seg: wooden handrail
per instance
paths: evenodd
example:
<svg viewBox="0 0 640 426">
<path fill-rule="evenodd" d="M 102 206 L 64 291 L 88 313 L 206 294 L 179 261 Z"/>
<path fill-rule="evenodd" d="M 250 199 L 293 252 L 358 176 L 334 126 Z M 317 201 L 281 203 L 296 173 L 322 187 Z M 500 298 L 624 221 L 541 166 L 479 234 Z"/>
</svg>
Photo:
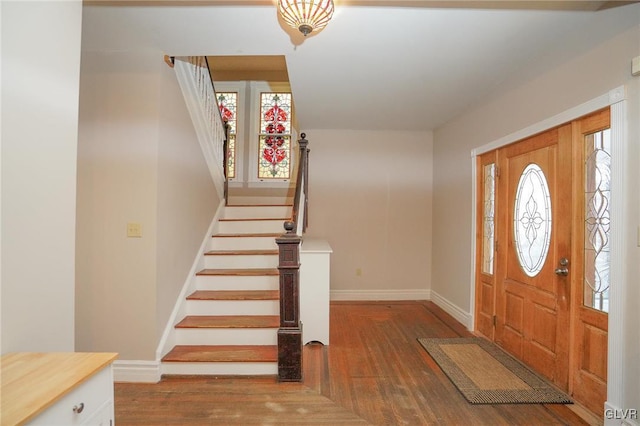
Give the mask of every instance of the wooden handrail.
<svg viewBox="0 0 640 426">
<path fill-rule="evenodd" d="M 308 186 L 309 180 L 309 155 L 311 149 L 307 148 L 308 142 L 306 139 L 306 134 L 302 133 L 302 140 L 305 142 L 304 147 L 305 149 L 304 156 L 301 155 L 301 160 L 304 165 L 304 187 L 303 189 L 305 197 L 304 200 L 304 214 L 303 233 L 305 232 L 308 226 L 309 216 L 309 208 L 308 210 L 309 196 Z"/>
<path fill-rule="evenodd" d="M 303 238 L 295 233 L 300 219 L 299 212 L 303 209 L 303 232 L 306 227 L 307 219 L 307 207 L 308 155 L 309 151 L 306 136 L 303 132 L 299 141 L 299 158 L 294 201 L 291 220 L 284 223 L 286 233 L 276 239 L 279 249 L 279 261 L 280 327 L 278 331 L 278 377 L 280 381 L 302 381 L 302 325 L 300 321 L 300 296 L 299 292 L 300 282 L 300 245 Z M 300 202 L 304 194 L 304 203 Z"/>
<path fill-rule="evenodd" d="M 304 209 L 305 223 L 304 229 L 306 229 L 307 202 L 306 201 L 308 194 L 307 195 L 308 172 L 308 155 L 309 151 L 308 146 L 308 141 L 305 133 L 301 133 L 301 138 L 298 142 L 299 146 L 299 158 L 296 182 L 296 187 L 293 204 L 291 221 L 295 224 L 297 230 L 300 208 Z M 300 202 L 303 194 L 305 195 L 305 202 L 303 206 L 300 206 Z"/>
<path fill-rule="evenodd" d="M 225 129 L 225 135 L 223 145 L 223 163 L 224 185 L 224 195 L 225 205 L 228 205 L 229 193 L 228 163 L 229 159 L 229 143 L 230 129 L 231 127 L 227 121 L 224 121 Z"/>
<path fill-rule="evenodd" d="M 217 108 L 216 108 L 220 117 L 220 119 L 223 123 L 227 124 L 225 120 L 223 119 L 222 114 L 218 105 L 217 94 L 216 90 L 215 89 L 215 84 L 213 80 L 213 78 L 207 56 L 203 56 L 209 76 L 213 90 L 215 103 Z"/>
<path fill-rule="evenodd" d="M 228 203 L 228 183 L 229 179 L 227 175 L 228 163 L 228 148 L 230 127 L 227 121 L 223 117 L 218 104 L 218 100 L 212 73 L 208 60 L 208 56 L 203 56 L 209 76 L 213 90 L 214 96 L 215 105 L 221 120 L 224 125 L 223 157 L 223 164 L 224 186 L 224 193 L 225 205 L 229 204 Z"/>
</svg>

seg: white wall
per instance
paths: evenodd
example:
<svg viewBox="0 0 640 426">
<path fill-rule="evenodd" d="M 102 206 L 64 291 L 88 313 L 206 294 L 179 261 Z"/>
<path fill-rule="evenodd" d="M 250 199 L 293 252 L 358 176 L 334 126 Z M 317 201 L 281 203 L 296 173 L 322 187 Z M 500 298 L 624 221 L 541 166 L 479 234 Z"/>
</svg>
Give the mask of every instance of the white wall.
<svg viewBox="0 0 640 426">
<path fill-rule="evenodd" d="M 331 260 L 331 290 L 333 299 L 428 299 L 431 273 L 432 157 L 432 134 L 427 132 L 354 131 L 332 130 L 305 130 L 310 149 L 309 192 L 309 236 L 327 240 L 333 249 Z"/>
<path fill-rule="evenodd" d="M 626 6 L 625 21 L 633 20 L 635 24 L 632 29 L 598 40 L 589 51 L 569 55 L 555 68 L 539 74 L 517 85 L 510 85 L 509 90 L 499 92 L 489 101 L 437 130 L 434 135 L 434 243 L 432 280 L 434 291 L 465 312 L 471 312 L 470 296 L 472 261 L 471 252 L 472 196 L 471 150 L 600 96 L 621 85 L 628 85 L 630 116 L 628 192 L 625 228 L 632 230 L 627 249 L 628 265 L 627 273 L 629 290 L 624 314 L 626 345 L 624 357 L 625 395 L 624 408 L 638 408 L 640 404 L 640 365 L 639 350 L 640 334 L 637 326 L 640 322 L 640 315 L 637 307 L 640 301 L 637 278 L 640 274 L 640 254 L 636 246 L 635 234 L 640 218 L 639 210 L 640 198 L 637 188 L 640 181 L 636 165 L 639 157 L 640 130 L 637 123 L 640 112 L 640 98 L 638 94 L 638 80 L 630 76 L 631 59 L 640 54 L 640 5 Z"/>
<path fill-rule="evenodd" d="M 2 294 L 2 352 L 19 351 L 74 351 L 74 293 L 76 165 L 82 1 L 10 2 L 2 1 Z"/>
<path fill-rule="evenodd" d="M 162 52 L 125 52 L 99 53 L 84 51 L 82 57 L 78 162 L 78 178 L 76 332 L 77 349 L 81 351 L 119 351 L 121 360 L 152 360 L 162 332 L 218 205 L 218 199 L 174 73 L 163 61 Z M 128 222 L 141 223 L 143 238 L 127 238 L 126 231 Z"/>
<path fill-rule="evenodd" d="M 81 351 L 106 351 L 119 352 L 121 359 L 153 359 L 155 350 L 156 254 L 158 131 L 158 92 L 159 82 L 157 58 L 152 54 L 98 54 L 82 52 L 78 162 L 77 265 L 76 314 L 77 318 L 76 335 L 77 349 Z M 143 238 L 126 238 L 127 222 L 141 223 Z"/>
</svg>

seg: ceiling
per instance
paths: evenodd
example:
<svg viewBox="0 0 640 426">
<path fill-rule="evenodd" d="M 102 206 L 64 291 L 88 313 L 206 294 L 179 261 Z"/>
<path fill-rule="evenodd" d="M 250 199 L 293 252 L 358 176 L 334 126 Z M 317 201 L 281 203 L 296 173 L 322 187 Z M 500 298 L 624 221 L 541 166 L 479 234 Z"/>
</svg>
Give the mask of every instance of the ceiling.
<svg viewBox="0 0 640 426">
<path fill-rule="evenodd" d="M 300 129 L 346 129 L 426 131 L 436 129 L 506 87 L 532 78 L 603 41 L 640 24 L 640 3 L 602 1 L 403 1 L 363 0 L 337 1 L 333 19 L 323 31 L 305 38 L 279 20 L 272 1 L 215 0 L 203 1 L 84 1 L 82 45 L 86 51 L 158 51 L 172 56 L 205 55 L 213 57 L 216 80 L 259 74 L 270 79 L 290 78 Z"/>
</svg>

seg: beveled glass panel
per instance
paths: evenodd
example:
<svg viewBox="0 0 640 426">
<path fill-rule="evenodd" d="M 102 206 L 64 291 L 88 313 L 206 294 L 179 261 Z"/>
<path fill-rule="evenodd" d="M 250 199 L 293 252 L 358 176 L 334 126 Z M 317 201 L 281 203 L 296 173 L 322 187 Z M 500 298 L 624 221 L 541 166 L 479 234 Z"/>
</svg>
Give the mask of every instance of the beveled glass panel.
<svg viewBox="0 0 640 426">
<path fill-rule="evenodd" d="M 494 266 L 495 223 L 494 219 L 495 213 L 495 163 L 488 164 L 483 167 L 483 181 L 484 185 L 483 190 L 483 240 L 482 263 L 482 272 L 488 274 L 493 274 Z"/>
<path fill-rule="evenodd" d="M 237 120 L 238 96 L 237 92 L 218 92 L 217 97 L 218 105 L 222 119 L 228 123 L 229 127 L 229 138 L 227 146 L 227 178 L 235 178 L 235 155 L 236 153 L 235 146 L 237 126 Z"/>
<path fill-rule="evenodd" d="M 585 214 L 584 233 L 585 237 L 584 258 L 584 305 L 605 312 L 609 309 L 610 268 L 611 261 L 610 252 L 610 207 L 611 185 L 611 146 L 610 129 L 590 134 L 585 136 Z"/>
<path fill-rule="evenodd" d="M 261 93 L 260 100 L 260 121 L 258 178 L 265 179 L 290 179 L 291 153 L 290 145 L 291 133 L 291 93 Z"/>
<path fill-rule="evenodd" d="M 516 252 L 521 267 L 525 274 L 531 277 L 536 276 L 543 268 L 549 249 L 552 227 L 552 218 L 550 192 L 545 175 L 541 168 L 535 164 L 529 164 L 522 173 L 519 182 L 516 193 L 514 209 L 514 235 Z"/>
</svg>

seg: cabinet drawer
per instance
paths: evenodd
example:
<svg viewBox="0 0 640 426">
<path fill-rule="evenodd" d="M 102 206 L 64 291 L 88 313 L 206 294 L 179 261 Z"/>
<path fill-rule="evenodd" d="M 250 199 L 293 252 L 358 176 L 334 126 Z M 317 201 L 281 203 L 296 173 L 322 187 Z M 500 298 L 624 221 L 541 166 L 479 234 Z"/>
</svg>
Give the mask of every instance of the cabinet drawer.
<svg viewBox="0 0 640 426">
<path fill-rule="evenodd" d="M 99 410 L 103 409 L 107 404 L 113 407 L 113 382 L 111 365 L 94 374 L 92 377 L 91 377 L 64 396 L 34 419 L 27 425 L 34 426 L 66 426 L 83 425 L 95 418 L 100 417 L 95 415 Z M 81 412 L 74 412 L 74 407 L 80 407 L 83 403 L 83 408 Z"/>
<path fill-rule="evenodd" d="M 86 419 L 81 425 L 100 426 L 114 426 L 114 409 L 113 400 L 109 400 L 102 405 L 91 417 Z"/>
</svg>

